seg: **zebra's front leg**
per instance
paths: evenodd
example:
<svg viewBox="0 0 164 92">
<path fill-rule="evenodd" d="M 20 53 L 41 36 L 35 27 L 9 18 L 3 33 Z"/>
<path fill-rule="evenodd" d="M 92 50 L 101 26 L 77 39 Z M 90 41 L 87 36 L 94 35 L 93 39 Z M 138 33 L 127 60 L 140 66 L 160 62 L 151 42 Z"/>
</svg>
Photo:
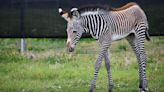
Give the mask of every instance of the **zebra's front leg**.
<svg viewBox="0 0 164 92">
<path fill-rule="evenodd" d="M 110 59 L 108 58 L 110 58 L 108 53 L 107 51 L 104 57 L 105 59 L 105 65 L 107 70 L 108 76 L 109 90 L 109 92 L 112 92 L 113 86 L 113 82 L 111 70 L 110 65 Z"/>
<path fill-rule="evenodd" d="M 99 55 L 99 56 L 96 62 L 95 67 L 94 77 L 91 83 L 90 91 L 88 92 L 94 92 L 94 89 L 96 85 L 96 81 L 98 76 L 98 74 L 102 61 L 102 59 L 107 51 L 107 48 L 103 48 L 100 54 Z"/>
</svg>

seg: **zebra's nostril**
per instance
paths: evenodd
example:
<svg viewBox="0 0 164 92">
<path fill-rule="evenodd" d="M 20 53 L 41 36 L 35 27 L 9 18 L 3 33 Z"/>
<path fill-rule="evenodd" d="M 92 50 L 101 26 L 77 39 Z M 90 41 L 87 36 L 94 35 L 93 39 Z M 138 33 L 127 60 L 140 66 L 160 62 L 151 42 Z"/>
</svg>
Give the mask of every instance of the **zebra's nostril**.
<svg viewBox="0 0 164 92">
<path fill-rule="evenodd" d="M 67 49 L 68 52 L 73 52 L 74 50 L 75 49 L 70 47 L 68 48 Z"/>
<path fill-rule="evenodd" d="M 71 47 L 69 48 L 68 49 L 69 52 L 73 52 L 74 50 L 75 49 Z"/>
</svg>

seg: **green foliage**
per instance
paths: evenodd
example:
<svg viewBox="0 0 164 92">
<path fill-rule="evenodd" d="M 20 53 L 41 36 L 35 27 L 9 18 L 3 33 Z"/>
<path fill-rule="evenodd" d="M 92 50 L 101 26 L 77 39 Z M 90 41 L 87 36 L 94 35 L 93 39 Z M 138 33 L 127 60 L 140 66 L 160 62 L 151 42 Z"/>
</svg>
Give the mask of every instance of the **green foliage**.
<svg viewBox="0 0 164 92">
<path fill-rule="evenodd" d="M 93 77 L 94 71 L 94 65 L 99 51 L 99 47 L 95 41 L 91 39 L 83 39 L 78 42 L 75 53 L 70 53 L 66 52 L 65 43 L 65 39 L 26 39 L 27 45 L 27 52 L 23 55 L 20 54 L 18 48 L 20 39 L 0 39 L 0 92 L 87 92 L 90 86 L 90 83 Z M 137 61 L 133 52 L 126 40 L 122 40 L 114 43 L 110 49 L 111 68 L 113 76 L 114 84 L 115 84 L 114 88 L 114 92 L 138 92 L 138 83 L 139 85 L 138 76 L 138 66 Z M 164 91 L 163 87 L 164 83 L 164 75 L 163 71 L 164 67 L 163 58 L 164 51 L 163 50 L 163 43 L 164 37 L 152 37 L 150 42 L 146 42 L 145 47 L 148 55 L 147 72 L 148 84 L 150 92 L 162 92 Z M 104 61 L 100 70 L 96 88 L 96 92 L 107 92 L 108 81 L 107 74 L 105 66 Z"/>
</svg>

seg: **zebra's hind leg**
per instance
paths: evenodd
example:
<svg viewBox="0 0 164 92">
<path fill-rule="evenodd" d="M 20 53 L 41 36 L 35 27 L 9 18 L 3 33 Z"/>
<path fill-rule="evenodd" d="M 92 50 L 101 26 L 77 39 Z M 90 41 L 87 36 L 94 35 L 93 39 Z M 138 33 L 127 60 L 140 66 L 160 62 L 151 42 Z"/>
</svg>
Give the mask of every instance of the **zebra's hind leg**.
<svg viewBox="0 0 164 92">
<path fill-rule="evenodd" d="M 112 92 L 113 87 L 113 83 L 111 70 L 110 65 L 110 59 L 108 58 L 110 58 L 108 53 L 107 51 L 104 57 L 105 59 L 105 65 L 107 70 L 108 76 L 109 90 L 109 92 Z"/>
<path fill-rule="evenodd" d="M 146 57 L 144 46 L 144 42 L 145 38 L 144 33 L 143 34 L 141 37 L 138 37 L 134 34 L 130 34 L 127 38 L 128 41 L 133 49 L 133 50 L 135 53 L 138 61 L 139 69 L 139 73 L 140 85 L 139 83 L 140 92 L 147 92 L 148 88 L 147 90 L 147 86 L 146 71 L 146 60 L 147 62 Z M 141 32 L 140 34 L 142 34 Z"/>
</svg>

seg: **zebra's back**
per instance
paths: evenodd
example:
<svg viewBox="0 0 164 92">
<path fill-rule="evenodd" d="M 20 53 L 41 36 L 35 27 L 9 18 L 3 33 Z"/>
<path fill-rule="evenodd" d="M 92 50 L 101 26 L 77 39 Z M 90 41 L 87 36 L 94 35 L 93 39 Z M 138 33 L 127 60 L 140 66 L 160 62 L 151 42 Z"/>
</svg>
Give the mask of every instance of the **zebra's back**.
<svg viewBox="0 0 164 92">
<path fill-rule="evenodd" d="M 140 26 L 144 26 L 147 30 L 148 28 L 148 24 L 146 16 L 142 9 L 136 4 L 131 5 L 129 8 L 127 8 L 123 9 L 125 10 L 110 11 L 108 16 L 107 17 L 107 22 L 109 27 L 109 31 L 112 32 L 112 40 L 117 40 L 121 39 L 125 37 L 131 33 L 135 33 L 136 32 L 135 29 Z"/>
</svg>

